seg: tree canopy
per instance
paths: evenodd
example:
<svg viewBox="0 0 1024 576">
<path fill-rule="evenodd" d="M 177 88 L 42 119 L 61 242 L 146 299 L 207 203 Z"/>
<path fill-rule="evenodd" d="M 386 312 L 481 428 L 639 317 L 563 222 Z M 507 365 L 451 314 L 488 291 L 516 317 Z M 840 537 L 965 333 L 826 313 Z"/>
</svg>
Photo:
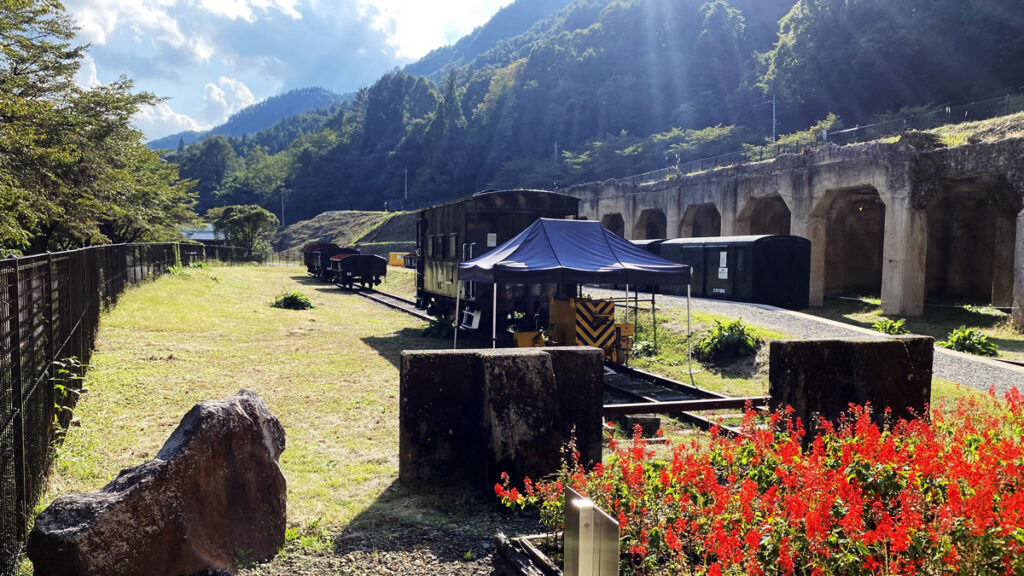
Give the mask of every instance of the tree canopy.
<svg viewBox="0 0 1024 576">
<path fill-rule="evenodd" d="M 112 241 L 153 240 L 177 237 L 176 226 L 193 218 L 191 183 L 179 180 L 177 168 L 143 146 L 141 133 L 131 126 L 131 116 L 142 107 L 159 101 L 153 94 L 133 92 L 132 80 L 123 77 L 112 83 L 91 88 L 80 87 L 73 81 L 86 49 L 72 44 L 76 28 L 59 3 L 45 0 L 0 0 L 0 253 L 7 254 L 62 249 Z"/>
</svg>

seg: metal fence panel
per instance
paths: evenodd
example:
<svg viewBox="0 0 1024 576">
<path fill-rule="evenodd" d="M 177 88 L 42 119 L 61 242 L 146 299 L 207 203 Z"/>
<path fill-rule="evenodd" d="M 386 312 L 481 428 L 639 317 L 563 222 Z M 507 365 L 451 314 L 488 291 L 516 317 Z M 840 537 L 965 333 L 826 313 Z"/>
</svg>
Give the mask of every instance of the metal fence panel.
<svg viewBox="0 0 1024 576">
<path fill-rule="evenodd" d="M 0 575 L 15 574 L 30 514 L 43 489 L 61 431 L 68 427 L 81 382 L 78 377 L 90 359 L 102 310 L 115 304 L 126 288 L 167 272 L 173 266 L 184 266 L 211 259 L 206 247 L 195 245 L 163 244 L 132 244 L 95 247 L 0 261 Z M 252 251 L 222 246 L 216 250 L 216 259 L 225 262 L 251 261 Z M 70 392 L 55 389 L 57 383 Z M 60 365 L 71 369 L 62 373 Z"/>
</svg>

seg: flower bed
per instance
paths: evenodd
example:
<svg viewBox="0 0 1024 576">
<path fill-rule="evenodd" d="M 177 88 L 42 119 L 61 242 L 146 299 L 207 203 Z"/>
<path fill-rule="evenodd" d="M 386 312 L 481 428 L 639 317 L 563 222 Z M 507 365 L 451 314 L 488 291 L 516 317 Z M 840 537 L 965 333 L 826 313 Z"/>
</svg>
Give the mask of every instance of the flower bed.
<svg viewBox="0 0 1024 576">
<path fill-rule="evenodd" d="M 772 414 L 769 427 L 755 428 L 755 415 L 749 412 L 744 422 L 745 437 L 729 439 L 712 432 L 711 438 L 673 446 L 659 455 L 637 432 L 631 443 L 611 445 L 612 456 L 589 472 L 572 462 L 557 477 L 534 483 L 526 480 L 521 492 L 511 486 L 506 476 L 494 491 L 510 507 L 538 506 L 549 530 L 560 531 L 562 486 L 568 484 L 618 519 L 621 525 L 622 574 L 764 575 L 955 574 L 1022 574 L 1024 566 L 1024 398 L 1014 391 L 992 409 L 975 401 L 963 401 L 950 417 L 935 413 L 930 420 L 901 421 L 884 427 L 873 424 L 870 409 L 854 407 L 840 423 L 821 423 L 822 434 L 807 440 L 802 425 L 785 414 Z"/>
</svg>

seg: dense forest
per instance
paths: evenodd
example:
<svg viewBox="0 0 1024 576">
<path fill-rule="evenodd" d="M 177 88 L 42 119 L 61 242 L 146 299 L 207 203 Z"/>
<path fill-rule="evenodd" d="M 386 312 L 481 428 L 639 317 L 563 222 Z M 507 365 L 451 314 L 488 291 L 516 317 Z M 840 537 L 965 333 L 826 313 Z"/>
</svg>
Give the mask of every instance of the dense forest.
<svg viewBox="0 0 1024 576">
<path fill-rule="evenodd" d="M 43 0 L 24 0 L 0 3 L 0 257 L 71 248 L 100 243 L 177 239 L 181 224 L 195 218 L 191 183 L 180 180 L 177 166 L 166 161 L 144 145 L 141 133 L 132 127 L 132 117 L 141 107 L 159 101 L 153 94 L 134 92 L 132 82 L 126 78 L 92 88 L 82 88 L 73 81 L 86 49 L 72 44 L 76 27 L 58 4 Z"/>
<path fill-rule="evenodd" d="M 402 198 L 407 184 L 409 201 L 419 203 L 462 196 L 490 187 L 552 187 L 643 172 L 675 163 L 740 149 L 744 144 L 763 144 L 772 132 L 770 97 L 777 96 L 780 132 L 793 132 L 811 127 L 863 124 L 908 107 L 962 102 L 1015 89 L 1024 82 L 1024 11 L 1020 2 L 965 2 L 958 0 L 589 0 L 544 4 L 536 0 L 518 0 L 461 42 L 434 52 L 402 71 L 391 71 L 336 110 L 301 115 L 276 128 L 244 138 L 211 138 L 170 155 L 198 185 L 200 211 L 217 205 L 256 202 L 278 213 L 283 195 L 289 222 L 331 209 L 380 209 L 386 200 Z M 528 19 L 548 13 L 531 25 Z"/>
</svg>

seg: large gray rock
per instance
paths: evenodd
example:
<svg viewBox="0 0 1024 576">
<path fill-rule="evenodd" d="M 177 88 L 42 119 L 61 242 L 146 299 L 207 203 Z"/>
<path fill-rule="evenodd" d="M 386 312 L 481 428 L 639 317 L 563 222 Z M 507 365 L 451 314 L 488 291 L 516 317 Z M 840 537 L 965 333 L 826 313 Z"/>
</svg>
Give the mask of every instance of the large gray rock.
<svg viewBox="0 0 1024 576">
<path fill-rule="evenodd" d="M 37 517 L 28 542 L 28 554 L 38 576 L 103 575 L 173 576 L 229 567 L 233 559 L 260 560 L 272 558 L 285 543 L 286 511 L 286 482 L 277 462 L 285 446 L 285 430 L 260 397 L 246 389 L 229 398 L 197 404 L 187 414 L 153 460 L 125 470 L 97 493 L 67 495 L 56 500 Z"/>
<path fill-rule="evenodd" d="M 832 340 L 776 341 L 770 343 L 769 373 L 771 402 L 775 410 L 791 405 L 795 415 L 810 429 L 817 415 L 832 422 L 847 411 L 850 404 L 863 405 L 870 402 L 879 420 L 887 407 L 895 418 L 912 418 L 923 414 L 930 399 L 934 339 L 922 336 L 908 336 L 882 340 L 836 339 Z"/>
</svg>

